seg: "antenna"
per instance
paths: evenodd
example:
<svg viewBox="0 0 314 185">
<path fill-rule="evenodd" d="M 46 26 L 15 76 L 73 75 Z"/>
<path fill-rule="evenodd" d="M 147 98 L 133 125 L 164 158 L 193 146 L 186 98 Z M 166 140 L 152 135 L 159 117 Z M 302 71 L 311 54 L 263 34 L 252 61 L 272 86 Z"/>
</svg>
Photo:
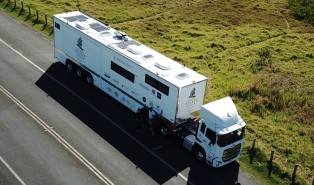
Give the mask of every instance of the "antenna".
<svg viewBox="0 0 314 185">
<path fill-rule="evenodd" d="M 77 7 L 80 12 L 80 5 L 79 0 L 77 0 Z"/>
</svg>

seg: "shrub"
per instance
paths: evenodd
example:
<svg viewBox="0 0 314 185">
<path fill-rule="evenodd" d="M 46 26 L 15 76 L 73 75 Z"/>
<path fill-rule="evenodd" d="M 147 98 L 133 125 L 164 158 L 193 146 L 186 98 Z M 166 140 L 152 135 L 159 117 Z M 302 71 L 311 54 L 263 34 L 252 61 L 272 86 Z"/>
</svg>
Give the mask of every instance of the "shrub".
<svg viewBox="0 0 314 185">
<path fill-rule="evenodd" d="M 266 48 L 263 48 L 257 53 L 260 58 L 251 65 L 251 69 L 254 74 L 258 72 L 259 71 L 261 71 L 264 67 L 271 66 L 271 53 L 268 47 L 264 47 Z"/>
<path fill-rule="evenodd" d="M 290 6 L 291 12 L 294 17 L 300 20 L 303 20 L 313 25 L 314 25 L 314 0 L 288 0 L 288 2 Z"/>
</svg>

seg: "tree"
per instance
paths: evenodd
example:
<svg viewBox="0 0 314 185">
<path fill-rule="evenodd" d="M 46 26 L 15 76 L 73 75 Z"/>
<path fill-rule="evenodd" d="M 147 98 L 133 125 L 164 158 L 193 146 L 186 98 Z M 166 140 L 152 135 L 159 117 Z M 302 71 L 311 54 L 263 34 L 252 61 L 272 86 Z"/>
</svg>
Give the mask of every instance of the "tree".
<svg viewBox="0 0 314 185">
<path fill-rule="evenodd" d="M 302 20 L 311 24 L 314 25 L 314 0 L 288 0 L 289 5 L 291 10 L 292 15 L 297 19 Z"/>
</svg>

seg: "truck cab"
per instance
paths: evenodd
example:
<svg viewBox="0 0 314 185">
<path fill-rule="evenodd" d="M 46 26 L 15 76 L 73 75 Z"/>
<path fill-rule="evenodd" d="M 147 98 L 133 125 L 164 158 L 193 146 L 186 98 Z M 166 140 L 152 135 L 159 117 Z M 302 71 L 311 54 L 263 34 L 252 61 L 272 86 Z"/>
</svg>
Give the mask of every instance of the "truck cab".
<svg viewBox="0 0 314 185">
<path fill-rule="evenodd" d="M 196 157 L 199 161 L 208 163 L 214 167 L 219 167 L 227 164 L 239 158 L 243 147 L 245 130 L 245 123 L 241 117 L 239 116 L 236 108 L 233 102 L 230 97 L 227 97 L 207 104 L 202 106 L 200 113 L 201 118 L 198 125 L 196 134 L 193 137 L 192 135 L 188 136 L 184 139 L 184 145 L 187 146 L 192 146 L 188 144 L 192 142 L 194 152 Z M 190 151 L 192 148 L 190 147 Z"/>
</svg>

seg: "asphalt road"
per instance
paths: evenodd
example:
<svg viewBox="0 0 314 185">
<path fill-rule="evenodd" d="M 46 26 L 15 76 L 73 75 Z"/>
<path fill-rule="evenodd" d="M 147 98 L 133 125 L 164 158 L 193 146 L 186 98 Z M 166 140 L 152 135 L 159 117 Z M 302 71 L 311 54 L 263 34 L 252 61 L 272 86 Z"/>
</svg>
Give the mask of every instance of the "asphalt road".
<svg viewBox="0 0 314 185">
<path fill-rule="evenodd" d="M 53 43 L 31 29 L 9 17 L 0 8 L 0 160 L 0 184 L 129 184 L 214 184 L 229 185 L 237 181 L 243 185 L 257 185 L 258 183 L 240 170 L 240 165 L 236 162 L 221 168 L 217 169 L 198 163 L 191 154 L 182 148 L 176 139 L 163 137 L 157 134 L 153 139 L 146 131 L 143 135 L 136 134 L 136 125 L 133 113 L 95 87 L 91 87 L 66 70 L 65 66 L 55 61 L 53 54 Z"/>
</svg>

